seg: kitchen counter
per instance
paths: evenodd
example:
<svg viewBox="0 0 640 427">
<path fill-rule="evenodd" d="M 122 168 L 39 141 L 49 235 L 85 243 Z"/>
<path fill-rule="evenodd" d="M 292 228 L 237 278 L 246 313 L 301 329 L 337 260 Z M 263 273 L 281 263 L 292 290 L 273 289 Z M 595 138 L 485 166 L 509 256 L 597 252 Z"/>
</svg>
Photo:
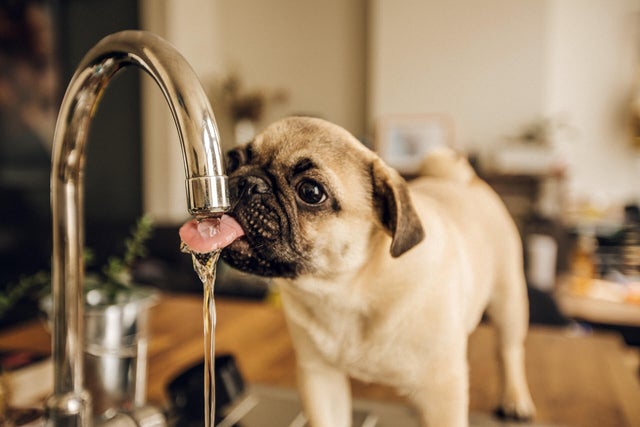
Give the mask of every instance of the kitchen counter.
<svg viewBox="0 0 640 427">
<path fill-rule="evenodd" d="M 605 333 L 584 334 L 566 329 L 532 326 L 526 343 L 528 380 L 537 409 L 536 422 L 551 425 L 589 427 L 630 427 L 640 425 L 640 387 L 638 365 L 638 353 L 624 346 L 618 335 Z M 287 389 L 295 388 L 295 358 L 281 309 L 265 303 L 217 298 L 217 353 L 233 353 L 246 383 L 266 385 Z M 179 373 L 202 360 L 203 351 L 201 298 L 196 295 L 165 295 L 152 311 L 149 350 L 149 366 L 148 397 L 152 403 L 167 405 L 166 385 Z M 474 413 L 489 414 L 498 404 L 497 364 L 493 356 L 496 336 L 490 327 L 482 324 L 471 337 L 469 346 L 471 409 Z M 0 349 L 27 349 L 50 352 L 50 336 L 40 321 L 33 321 L 0 332 Z M 386 387 L 365 384 L 354 381 L 353 390 L 355 397 L 397 403 L 405 403 L 402 397 Z"/>
</svg>

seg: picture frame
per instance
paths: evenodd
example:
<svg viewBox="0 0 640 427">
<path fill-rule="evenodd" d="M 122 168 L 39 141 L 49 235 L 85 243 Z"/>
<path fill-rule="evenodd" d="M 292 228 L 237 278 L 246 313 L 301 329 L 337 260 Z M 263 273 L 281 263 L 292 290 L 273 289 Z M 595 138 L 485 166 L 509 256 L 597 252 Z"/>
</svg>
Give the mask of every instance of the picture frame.
<svg viewBox="0 0 640 427">
<path fill-rule="evenodd" d="M 454 129 L 452 119 L 446 114 L 433 113 L 429 114 L 403 115 L 393 115 L 385 116 L 379 119 L 376 126 L 374 142 L 374 149 L 388 165 L 394 168 L 403 175 L 407 176 L 416 175 L 423 159 L 430 151 L 442 147 L 454 147 Z"/>
</svg>

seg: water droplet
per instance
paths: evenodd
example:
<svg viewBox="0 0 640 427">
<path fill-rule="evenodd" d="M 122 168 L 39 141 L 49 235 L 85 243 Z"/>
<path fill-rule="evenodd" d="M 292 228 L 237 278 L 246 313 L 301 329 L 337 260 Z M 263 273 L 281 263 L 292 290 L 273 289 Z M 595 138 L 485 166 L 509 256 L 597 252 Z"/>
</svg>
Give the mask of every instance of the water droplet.
<svg viewBox="0 0 640 427">
<path fill-rule="evenodd" d="M 216 218 L 212 219 L 207 219 L 200 221 L 197 225 L 197 229 L 201 236 L 206 237 L 212 237 L 216 235 L 219 231 L 220 224 L 220 220 Z"/>
</svg>

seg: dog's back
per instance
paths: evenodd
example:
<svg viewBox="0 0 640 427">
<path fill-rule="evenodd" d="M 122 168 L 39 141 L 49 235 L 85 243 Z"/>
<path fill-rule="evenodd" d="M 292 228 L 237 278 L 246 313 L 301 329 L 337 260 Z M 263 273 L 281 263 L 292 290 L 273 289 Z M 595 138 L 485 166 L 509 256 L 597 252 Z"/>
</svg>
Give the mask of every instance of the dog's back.
<svg viewBox="0 0 640 427">
<path fill-rule="evenodd" d="M 430 152 L 421 162 L 418 174 L 424 177 L 444 178 L 456 181 L 462 183 L 467 183 L 477 178 L 476 174 L 473 168 L 465 157 L 448 148 L 439 148 Z"/>
<path fill-rule="evenodd" d="M 465 158 L 450 150 L 438 150 L 423 160 L 420 177 L 409 183 L 413 200 L 423 221 L 428 222 L 429 206 L 435 203 L 446 213 L 445 219 L 462 237 L 460 251 L 465 254 L 470 267 L 468 283 L 463 283 L 462 297 L 468 304 L 467 326 L 470 332 L 475 327 L 493 294 L 503 292 L 502 287 L 523 287 L 523 269 L 521 241 L 517 228 L 501 199 L 489 185 L 478 177 L 471 166 Z M 427 227 L 426 232 L 428 237 L 429 231 Z"/>
<path fill-rule="evenodd" d="M 517 227 L 499 196 L 482 180 L 475 173 L 466 159 L 449 150 L 435 152 L 424 160 L 421 171 L 422 177 L 410 184 L 412 194 L 418 201 L 423 197 L 442 205 L 451 221 L 464 236 L 465 246 L 472 265 L 472 275 L 469 288 L 460 294 L 466 303 L 468 333 L 475 327 L 485 309 L 498 331 L 497 349 L 503 375 L 503 392 L 500 409 L 507 417 L 519 420 L 529 420 L 536 412 L 528 389 L 524 367 L 524 342 L 528 325 L 528 303 L 523 264 L 522 245 Z M 423 219 L 429 212 L 421 212 Z"/>
</svg>

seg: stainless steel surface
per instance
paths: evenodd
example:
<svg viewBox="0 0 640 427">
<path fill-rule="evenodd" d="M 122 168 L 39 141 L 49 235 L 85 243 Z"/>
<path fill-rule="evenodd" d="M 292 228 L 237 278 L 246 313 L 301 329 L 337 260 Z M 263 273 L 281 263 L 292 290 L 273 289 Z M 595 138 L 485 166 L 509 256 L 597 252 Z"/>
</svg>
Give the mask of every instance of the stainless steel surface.
<svg viewBox="0 0 640 427">
<path fill-rule="evenodd" d="M 90 122 L 103 92 L 116 73 L 125 67 L 133 65 L 145 70 L 157 83 L 167 100 L 178 130 L 184 161 L 189 212 L 198 218 L 221 215 L 228 207 L 228 196 L 218 132 L 211 107 L 194 72 L 184 59 L 169 43 L 150 33 L 137 31 L 124 31 L 106 37 L 88 52 L 78 67 L 68 87 L 60 110 L 53 142 L 51 188 L 53 223 L 53 262 L 52 269 L 54 312 L 53 347 L 54 379 L 54 393 L 46 402 L 47 425 L 90 426 L 91 400 L 83 386 L 83 296 L 82 287 L 84 272 L 82 252 L 84 240 L 84 223 L 83 206 L 85 150 Z"/>
<path fill-rule="evenodd" d="M 147 405 L 136 409 L 132 412 L 131 416 L 136 422 L 138 427 L 167 427 L 166 419 L 163 413 L 156 408 L 152 406 Z"/>
<path fill-rule="evenodd" d="M 167 425 L 165 418 L 162 412 L 156 408 L 151 406 L 142 406 L 131 412 L 114 414 L 113 416 L 99 421 L 101 427 L 166 427 Z"/>
<path fill-rule="evenodd" d="M 269 386 L 253 384 L 248 389 L 245 395 L 237 400 L 226 412 L 224 419 L 219 422 L 216 427 L 231 427 L 238 425 L 245 427 L 308 427 L 307 420 L 303 413 L 300 398 L 295 390 Z M 420 423 L 414 409 L 404 404 L 362 399 L 354 399 L 353 405 L 352 427 L 419 427 Z M 518 422 L 514 421 L 502 421 L 491 415 L 473 412 L 469 417 L 469 426 L 474 427 L 514 427 L 518 426 L 537 427 L 561 427 L 557 425 Z"/>
</svg>

